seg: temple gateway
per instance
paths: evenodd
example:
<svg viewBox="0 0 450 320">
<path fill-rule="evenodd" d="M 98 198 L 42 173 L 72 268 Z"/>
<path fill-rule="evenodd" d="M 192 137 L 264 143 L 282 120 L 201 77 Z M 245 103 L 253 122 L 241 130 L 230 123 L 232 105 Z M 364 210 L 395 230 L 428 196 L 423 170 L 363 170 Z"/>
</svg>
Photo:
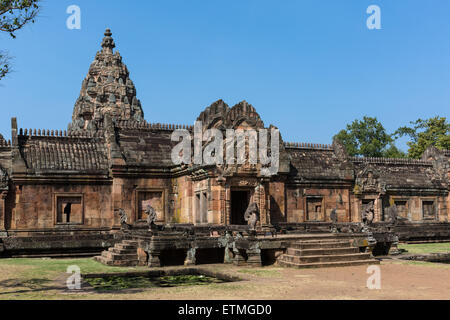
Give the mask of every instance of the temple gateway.
<svg viewBox="0 0 450 320">
<path fill-rule="evenodd" d="M 427 149 L 421 160 L 349 157 L 338 140 L 329 145 L 284 142 L 281 136 L 278 174 L 271 176 L 261 175 L 261 165 L 173 165 L 170 152 L 177 143 L 170 140 L 172 132 L 177 129 L 193 130 L 193 126 L 153 123 L 144 119 L 144 113 L 128 70 L 115 46 L 110 30 L 106 30 L 105 36 L 84 81 L 73 111 L 72 120 L 66 131 L 19 128 L 16 118 L 11 120 L 11 141 L 6 141 L 0 133 L 0 256 L 95 255 L 106 249 L 97 259 L 104 263 L 115 265 L 145 264 L 152 266 L 186 263 L 227 262 L 258 265 L 276 262 L 289 266 L 326 264 L 367 263 L 373 260 L 373 254 L 390 252 L 398 241 L 430 241 L 450 239 L 449 208 L 449 150 Z M 254 107 L 245 101 L 231 107 L 219 99 L 199 114 L 197 120 L 202 121 L 203 129 L 269 129 Z M 340 250 L 327 259 L 316 259 L 320 252 L 308 257 L 302 249 L 327 249 L 326 245 Z"/>
</svg>

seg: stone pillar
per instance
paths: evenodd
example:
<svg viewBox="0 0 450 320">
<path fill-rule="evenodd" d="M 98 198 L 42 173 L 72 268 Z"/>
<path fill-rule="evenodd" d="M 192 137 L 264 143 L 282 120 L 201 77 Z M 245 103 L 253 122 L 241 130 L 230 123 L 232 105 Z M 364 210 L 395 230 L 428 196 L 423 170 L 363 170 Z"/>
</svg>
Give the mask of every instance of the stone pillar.
<svg viewBox="0 0 450 320">
<path fill-rule="evenodd" d="M 231 250 L 228 246 L 226 248 L 225 246 L 224 262 L 222 263 L 226 264 L 229 264 L 233 263 L 233 259 L 232 248 Z"/>
<path fill-rule="evenodd" d="M 232 250 L 234 251 L 234 255 L 233 264 L 237 266 L 241 266 L 246 265 L 246 262 L 244 258 L 239 251 L 240 250 Z"/>
<path fill-rule="evenodd" d="M 225 225 L 230 225 L 231 221 L 231 189 L 229 185 L 226 185 L 225 188 Z"/>
<path fill-rule="evenodd" d="M 401 252 L 398 247 L 399 241 L 398 237 L 396 234 L 393 238 L 393 242 L 392 242 L 390 247 L 389 250 L 389 255 L 397 255 L 401 254 Z"/>
<path fill-rule="evenodd" d="M 374 222 L 378 222 L 382 221 L 382 198 L 380 197 L 374 200 Z"/>
<path fill-rule="evenodd" d="M 262 265 L 261 254 L 261 250 L 259 244 L 259 242 L 255 239 L 249 239 L 249 245 L 248 249 L 246 249 L 247 256 L 248 256 L 247 264 L 250 266 L 255 267 L 261 267 Z"/>
<path fill-rule="evenodd" d="M 260 220 L 261 226 L 263 226 L 267 225 L 267 212 L 265 204 L 265 189 L 263 184 L 259 184 L 255 189 L 255 201 L 257 204 L 260 211 Z"/>
<path fill-rule="evenodd" d="M 189 249 L 188 248 L 186 258 L 184 262 L 185 267 L 186 266 L 195 265 L 196 263 L 196 248 L 194 247 Z"/>
<path fill-rule="evenodd" d="M 234 265 L 239 266 L 246 265 L 246 261 L 239 250 L 240 246 L 241 248 L 242 243 L 237 243 L 240 242 L 241 242 L 243 238 L 241 234 L 237 234 L 234 238 L 233 246 L 233 250 L 234 256 L 233 263 Z"/>
<path fill-rule="evenodd" d="M 219 240 L 221 242 L 224 247 L 224 262 L 225 264 L 229 264 L 233 263 L 233 252 L 234 240 L 232 236 L 229 232 L 226 232 L 225 236 Z"/>
<path fill-rule="evenodd" d="M 219 196 L 218 203 L 219 201 L 220 220 L 220 224 L 225 225 L 226 219 L 226 198 L 225 183 L 223 180 L 219 180 L 218 178 L 218 192 Z"/>
<path fill-rule="evenodd" d="M 160 251 L 154 250 L 150 251 L 149 250 L 148 267 L 159 267 L 161 266 L 160 259 Z"/>
<path fill-rule="evenodd" d="M 0 232 L 5 232 L 6 230 L 6 201 L 7 191 L 2 191 L 0 194 Z"/>
</svg>

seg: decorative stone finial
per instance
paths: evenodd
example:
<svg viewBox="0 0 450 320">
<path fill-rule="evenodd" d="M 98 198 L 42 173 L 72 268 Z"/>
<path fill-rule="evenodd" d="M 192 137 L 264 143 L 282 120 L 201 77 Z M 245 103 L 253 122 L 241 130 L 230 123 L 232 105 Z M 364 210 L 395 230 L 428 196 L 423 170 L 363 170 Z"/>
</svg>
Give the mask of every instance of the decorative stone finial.
<svg viewBox="0 0 450 320">
<path fill-rule="evenodd" d="M 105 37 L 104 37 L 101 45 L 104 53 L 110 53 L 112 54 L 115 47 L 115 43 L 112 37 L 111 38 L 112 34 L 110 29 L 106 29 L 105 34 L 104 32 Z"/>
</svg>

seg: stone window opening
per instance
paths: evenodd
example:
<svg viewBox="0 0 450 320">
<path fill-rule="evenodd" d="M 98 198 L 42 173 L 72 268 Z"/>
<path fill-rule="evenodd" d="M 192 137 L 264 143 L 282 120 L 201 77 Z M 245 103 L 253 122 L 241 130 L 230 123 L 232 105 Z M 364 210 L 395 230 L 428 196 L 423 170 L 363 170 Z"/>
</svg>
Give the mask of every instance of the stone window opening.
<svg viewBox="0 0 450 320">
<path fill-rule="evenodd" d="M 306 221 L 316 222 L 323 221 L 325 220 L 325 216 L 323 210 L 323 198 L 321 197 L 308 197 L 306 200 Z"/>
<path fill-rule="evenodd" d="M 433 200 L 423 200 L 422 203 L 422 207 L 423 219 L 426 220 L 431 220 L 436 219 L 436 210 L 435 201 Z"/>
<path fill-rule="evenodd" d="M 84 212 L 83 195 L 68 195 L 62 194 L 55 196 L 56 218 L 56 224 L 60 225 L 63 224 L 84 224 Z"/>
<path fill-rule="evenodd" d="M 403 218 L 408 218 L 408 201 L 404 200 L 395 200 L 394 202 L 397 208 L 398 215 Z"/>
</svg>

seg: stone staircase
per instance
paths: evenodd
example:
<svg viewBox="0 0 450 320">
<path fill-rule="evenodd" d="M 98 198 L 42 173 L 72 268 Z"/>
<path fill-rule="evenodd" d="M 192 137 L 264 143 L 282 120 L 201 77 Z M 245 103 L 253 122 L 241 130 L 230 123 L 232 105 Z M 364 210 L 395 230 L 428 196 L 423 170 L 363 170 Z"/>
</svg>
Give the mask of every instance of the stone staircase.
<svg viewBox="0 0 450 320">
<path fill-rule="evenodd" d="M 115 246 L 107 250 L 102 252 L 101 256 L 94 257 L 95 260 L 106 265 L 113 266 L 138 266 L 138 256 L 137 252 L 138 246 L 136 241 L 130 240 L 123 240 L 122 242 L 115 244 Z"/>
<path fill-rule="evenodd" d="M 338 267 L 345 266 L 367 265 L 372 264 L 380 264 L 379 260 L 373 259 L 370 253 L 361 253 L 358 247 L 351 246 L 351 240 L 329 239 L 323 239 L 321 240 L 307 240 L 295 242 L 288 248 L 286 253 L 279 257 L 277 263 L 281 266 L 285 267 L 302 268 Z"/>
</svg>

